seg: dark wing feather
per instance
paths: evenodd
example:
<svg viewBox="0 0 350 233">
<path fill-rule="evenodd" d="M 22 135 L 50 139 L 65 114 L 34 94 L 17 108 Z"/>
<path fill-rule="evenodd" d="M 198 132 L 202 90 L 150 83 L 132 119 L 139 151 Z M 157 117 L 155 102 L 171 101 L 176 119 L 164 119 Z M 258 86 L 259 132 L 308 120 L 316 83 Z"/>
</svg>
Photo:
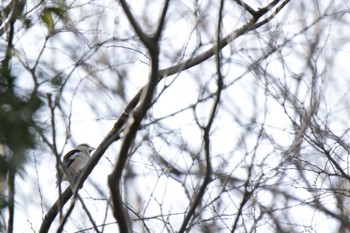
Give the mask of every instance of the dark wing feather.
<svg viewBox="0 0 350 233">
<path fill-rule="evenodd" d="M 74 160 L 78 155 L 80 152 L 80 150 L 76 149 L 74 149 L 70 151 L 64 156 L 63 160 L 63 164 L 65 168 L 67 168 L 72 164 Z"/>
</svg>

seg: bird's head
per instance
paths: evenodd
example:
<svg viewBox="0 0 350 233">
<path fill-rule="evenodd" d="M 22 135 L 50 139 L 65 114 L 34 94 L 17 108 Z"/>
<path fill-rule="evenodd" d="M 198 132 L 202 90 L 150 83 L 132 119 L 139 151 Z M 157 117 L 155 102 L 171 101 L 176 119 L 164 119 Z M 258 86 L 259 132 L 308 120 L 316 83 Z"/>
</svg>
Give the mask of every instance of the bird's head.
<svg viewBox="0 0 350 233">
<path fill-rule="evenodd" d="M 95 148 L 85 143 L 78 145 L 76 149 L 80 150 L 81 151 L 88 151 L 90 154 L 94 149 L 95 151 Z"/>
</svg>

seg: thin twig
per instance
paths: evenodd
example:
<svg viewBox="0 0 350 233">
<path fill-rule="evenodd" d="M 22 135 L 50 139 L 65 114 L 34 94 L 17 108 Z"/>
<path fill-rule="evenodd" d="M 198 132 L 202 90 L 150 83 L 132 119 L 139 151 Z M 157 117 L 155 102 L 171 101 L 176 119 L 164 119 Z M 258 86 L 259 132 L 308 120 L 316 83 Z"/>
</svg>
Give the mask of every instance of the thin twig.
<svg viewBox="0 0 350 233">
<path fill-rule="evenodd" d="M 96 149 L 89 162 L 81 174 L 76 184 L 79 189 L 81 187 L 88 176 L 97 164 L 109 146 L 120 138 L 120 134 L 122 133 L 124 125 L 133 109 L 136 107 L 139 102 L 141 94 L 146 87 L 145 85 L 129 102 L 117 120 L 112 129 Z M 200 54 L 176 65 L 158 71 L 158 82 L 165 77 L 176 74 L 195 66 L 203 62 L 213 56 L 216 52 L 217 43 L 212 47 Z M 52 223 L 58 212 L 57 210 L 65 204 L 73 194 L 70 188 L 67 188 L 61 195 L 62 201 L 60 204 L 56 201 L 45 216 L 40 228 L 39 232 L 42 233 L 48 232 Z M 239 28 L 233 31 L 221 40 L 219 44 L 221 49 L 240 36 L 263 25 L 269 21 L 265 19 L 257 24 L 255 19 L 250 19 L 248 22 Z M 271 18 L 277 14 L 290 0 L 286 0 L 279 8 L 276 8 L 275 13 L 270 16 Z"/>
<path fill-rule="evenodd" d="M 214 49 L 217 49 L 215 62 L 216 60 L 217 78 L 217 88 L 215 101 L 212 108 L 206 127 L 204 127 L 204 133 L 203 138 L 204 142 L 206 165 L 206 172 L 205 177 L 201 186 L 199 190 L 192 201 L 188 212 L 185 217 L 181 226 L 179 233 L 185 232 L 188 224 L 201 200 L 207 187 L 211 180 L 212 169 L 210 151 L 210 134 L 213 123 L 216 116 L 217 112 L 221 99 L 221 95 L 223 88 L 223 77 L 221 71 L 221 59 L 220 55 L 221 55 L 220 51 L 221 31 L 222 15 L 224 3 L 224 0 L 221 0 L 220 4 L 219 11 L 217 34 L 217 47 Z"/>
<path fill-rule="evenodd" d="M 73 198 L 70 206 L 68 209 L 68 210 L 61 220 L 57 232 L 58 233 L 62 232 L 63 228 L 75 205 L 76 201 L 76 199 L 80 199 L 79 200 L 82 205 L 83 209 L 86 213 L 92 225 L 95 232 L 99 233 L 98 227 L 95 222 L 91 215 L 90 211 L 89 211 L 84 202 L 78 193 L 77 194 L 78 190 L 76 190 L 76 193 Z"/>
</svg>

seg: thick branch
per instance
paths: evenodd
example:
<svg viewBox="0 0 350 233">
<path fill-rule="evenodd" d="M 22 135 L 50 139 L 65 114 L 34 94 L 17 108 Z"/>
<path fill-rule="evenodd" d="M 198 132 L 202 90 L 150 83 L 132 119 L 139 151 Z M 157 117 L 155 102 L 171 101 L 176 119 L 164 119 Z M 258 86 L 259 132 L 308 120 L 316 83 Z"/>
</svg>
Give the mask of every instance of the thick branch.
<svg viewBox="0 0 350 233">
<path fill-rule="evenodd" d="M 265 20 L 256 24 L 256 18 L 251 18 L 248 22 L 225 37 L 221 39 L 219 43 L 214 45 L 209 49 L 195 57 L 189 59 L 174 66 L 165 69 L 159 70 L 156 76 L 158 82 L 162 79 L 166 77 L 180 72 L 195 66 L 205 61 L 217 53 L 218 49 L 220 50 L 226 46 L 238 37 L 267 23 L 269 21 L 265 19 Z M 115 141 L 119 139 L 125 123 L 133 109 L 136 107 L 139 102 L 141 95 L 146 87 L 145 85 L 129 102 L 111 130 L 101 143 L 97 148 L 91 158 L 88 164 L 80 176 L 75 187 L 81 188 L 84 182 L 109 146 Z M 58 211 L 69 199 L 73 194 L 70 188 L 68 188 L 61 194 L 61 202 L 56 201 L 45 216 L 39 231 L 40 233 L 48 232 L 53 221 L 57 215 Z M 280 5 L 270 17 L 273 18 L 290 0 L 286 0 Z"/>
<path fill-rule="evenodd" d="M 134 96 L 133 100 L 129 102 L 127 106 L 126 106 L 111 130 L 108 134 L 100 144 L 95 151 L 86 167 L 82 172 L 76 184 L 77 189 L 82 187 L 83 183 L 101 158 L 104 153 L 107 149 L 113 142 L 118 140 L 123 129 L 123 127 L 130 113 L 134 108 L 138 102 L 140 95 L 139 93 Z M 63 207 L 73 194 L 73 192 L 69 186 L 62 194 L 60 197 L 61 199 L 56 201 L 45 216 L 40 229 L 39 232 L 42 233 L 48 232 L 52 223 L 57 215 L 59 209 Z"/>
<path fill-rule="evenodd" d="M 162 34 L 165 23 L 165 20 L 169 5 L 170 0 L 165 0 L 164 6 L 162 12 L 159 22 L 159 24 L 156 32 L 154 38 L 157 41 L 159 41 L 161 37 L 161 33 Z"/>
<path fill-rule="evenodd" d="M 134 17 L 128 5 L 125 0 L 120 0 L 120 2 L 125 13 L 131 25 L 135 31 L 136 33 L 147 48 L 151 47 L 153 43 L 152 42 L 150 39 L 144 32 Z"/>
<path fill-rule="evenodd" d="M 141 102 L 137 109 L 133 113 L 130 119 L 130 122 L 126 129 L 119 155 L 117 163 L 113 171 L 108 178 L 108 184 L 111 191 L 111 195 L 113 206 L 113 212 L 114 216 L 118 222 L 120 232 L 124 232 L 126 233 L 131 232 L 130 220 L 129 220 L 127 212 L 123 205 L 121 187 L 121 181 L 122 175 L 128 156 L 130 148 L 133 142 L 138 130 L 142 120 L 146 114 L 150 106 L 151 106 L 153 94 L 158 81 L 158 53 L 154 54 L 151 54 L 151 60 L 152 68 L 148 85 L 147 85 L 142 94 Z"/>
<path fill-rule="evenodd" d="M 239 0 L 233 0 L 252 15 L 254 16 L 256 13 L 256 11 L 249 5 L 244 2 L 245 1 Z"/>
<path fill-rule="evenodd" d="M 15 178 L 16 172 L 14 166 L 12 165 L 9 170 L 8 177 L 8 210 L 9 214 L 8 223 L 8 227 L 7 231 L 8 233 L 12 233 L 13 232 L 14 222 L 14 214 L 15 208 L 14 210 L 15 202 Z"/>
<path fill-rule="evenodd" d="M 136 136 L 138 130 L 141 123 L 151 105 L 155 89 L 158 82 L 159 70 L 159 41 L 164 24 L 166 14 L 168 9 L 169 1 L 165 2 L 159 24 L 155 36 L 153 38 L 146 35 L 141 29 L 131 13 L 129 8 L 124 0 L 120 0 L 124 11 L 137 34 L 148 50 L 151 58 L 151 70 L 148 83 L 137 95 L 136 99 L 141 101 L 139 105 L 132 114 L 129 120 L 129 123 L 126 128 L 117 163 L 108 178 L 108 184 L 111 192 L 111 196 L 113 207 L 113 212 L 114 216 L 118 222 L 119 230 L 126 233 L 131 232 L 131 223 L 127 211 L 124 207 L 123 203 L 121 185 L 121 181 L 124 168 L 129 155 L 129 151 Z M 136 104 L 138 101 L 135 101 L 135 106 Z"/>
<path fill-rule="evenodd" d="M 61 195 L 60 197 L 53 205 L 45 216 L 40 228 L 39 233 L 44 233 L 48 232 L 52 223 L 56 216 L 57 216 L 58 212 L 70 198 L 72 195 L 73 194 L 71 189 L 68 187 Z"/>
</svg>

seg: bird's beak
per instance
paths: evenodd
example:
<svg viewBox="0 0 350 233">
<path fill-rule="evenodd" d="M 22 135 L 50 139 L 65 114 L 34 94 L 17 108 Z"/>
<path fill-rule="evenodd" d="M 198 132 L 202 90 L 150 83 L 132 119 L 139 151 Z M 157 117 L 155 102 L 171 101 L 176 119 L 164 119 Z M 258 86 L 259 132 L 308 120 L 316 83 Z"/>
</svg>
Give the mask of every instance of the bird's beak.
<svg viewBox="0 0 350 233">
<path fill-rule="evenodd" d="M 95 151 L 95 148 L 90 146 L 89 149 L 89 153 L 91 153 L 94 149 Z"/>
</svg>

